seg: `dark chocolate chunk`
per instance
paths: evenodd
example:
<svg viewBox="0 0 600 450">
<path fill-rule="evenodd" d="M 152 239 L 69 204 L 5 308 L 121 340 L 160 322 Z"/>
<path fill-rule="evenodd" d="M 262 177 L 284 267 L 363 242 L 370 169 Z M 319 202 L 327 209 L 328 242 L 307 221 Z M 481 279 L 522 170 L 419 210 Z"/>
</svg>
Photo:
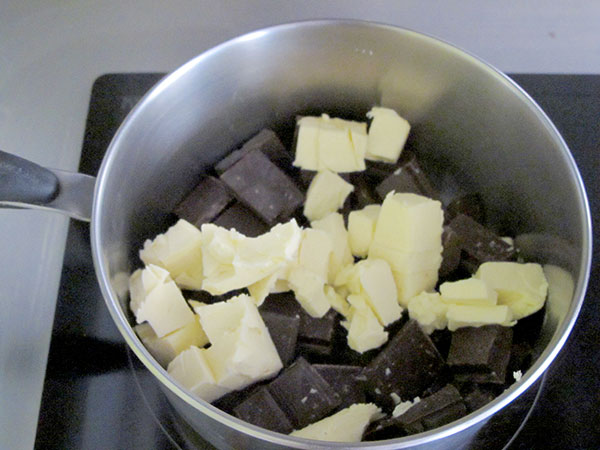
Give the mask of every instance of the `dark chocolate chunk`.
<svg viewBox="0 0 600 450">
<path fill-rule="evenodd" d="M 304 358 L 299 358 L 276 378 L 268 384 L 268 390 L 289 419 L 295 429 L 300 429 L 323 418 L 340 405 L 341 399 L 335 391 L 311 365 Z"/>
<path fill-rule="evenodd" d="M 291 162 L 292 161 L 291 154 L 285 148 L 276 134 L 271 129 L 264 129 L 250 139 L 239 149 L 235 150 L 215 165 L 215 171 L 220 175 L 236 163 L 246 154 L 251 151 L 256 149 L 260 151 L 284 171 L 288 168 L 292 167 Z"/>
<path fill-rule="evenodd" d="M 221 180 L 210 176 L 206 176 L 200 182 L 178 205 L 173 211 L 178 217 L 187 221 L 199 227 L 204 223 L 211 222 L 233 200 L 233 196 Z"/>
<path fill-rule="evenodd" d="M 303 310 L 300 313 L 300 322 L 299 335 L 300 339 L 310 342 L 327 343 L 331 343 L 334 335 L 334 330 L 337 320 L 337 313 L 332 309 L 321 318 L 315 318 L 311 316 Z"/>
<path fill-rule="evenodd" d="M 388 417 L 372 422 L 367 428 L 363 437 L 363 441 L 374 441 L 391 439 L 401 437 L 406 435 L 406 433 L 395 418 Z"/>
<path fill-rule="evenodd" d="M 286 315 L 268 311 L 262 311 L 261 315 L 281 359 L 285 367 L 294 358 L 300 321 L 298 317 Z"/>
<path fill-rule="evenodd" d="M 256 237 L 269 231 L 269 226 L 265 223 L 252 211 L 239 202 L 236 201 L 218 216 L 214 222 L 217 225 L 229 229 L 234 228 L 239 232 L 250 237 Z"/>
<path fill-rule="evenodd" d="M 359 210 L 370 204 L 380 204 L 381 202 L 376 192 L 374 192 L 373 185 L 369 178 L 364 175 L 363 172 L 356 172 L 352 174 L 351 180 L 355 190 L 350 195 L 350 205 L 353 210 Z"/>
<path fill-rule="evenodd" d="M 287 291 L 285 292 L 269 294 L 263 303 L 259 308 L 260 311 L 268 311 L 286 315 L 292 317 L 297 316 L 299 320 L 301 316 L 305 312 L 297 301 L 292 291 Z"/>
<path fill-rule="evenodd" d="M 357 403 L 366 403 L 366 398 L 364 388 L 366 379 L 362 372 L 363 368 L 359 366 L 338 365 L 330 364 L 314 364 L 313 366 L 317 371 L 333 388 L 341 398 L 341 403 L 338 409 L 343 409 Z"/>
<path fill-rule="evenodd" d="M 262 387 L 233 409 L 235 416 L 251 424 L 273 431 L 288 434 L 293 431 L 293 427 L 285 414 L 273 398 L 267 387 Z"/>
<path fill-rule="evenodd" d="M 439 195 L 433 187 L 421 168 L 416 158 L 412 152 L 406 152 L 399 161 L 394 171 L 389 175 L 376 187 L 376 191 L 383 200 L 389 192 L 394 191 L 398 193 L 403 192 L 414 193 L 438 200 Z"/>
<path fill-rule="evenodd" d="M 497 325 L 488 325 L 479 327 L 465 327 L 454 331 L 447 360 L 448 365 L 455 375 L 455 379 L 462 382 L 467 381 L 478 383 L 494 383 L 501 384 L 505 382 L 506 369 L 509 361 L 512 342 L 512 328 Z"/>
<path fill-rule="evenodd" d="M 221 295 L 213 295 L 205 291 L 199 290 L 183 290 L 182 292 L 185 299 L 190 300 L 198 301 L 203 303 L 210 304 L 226 301 L 227 300 L 238 295 L 247 293 L 246 289 L 237 289 Z"/>
<path fill-rule="evenodd" d="M 297 345 L 297 350 L 299 355 L 303 357 L 312 363 L 327 362 L 332 355 L 333 349 L 332 344 L 322 343 L 316 343 L 308 342 L 300 340 Z"/>
<path fill-rule="evenodd" d="M 414 405 L 403 414 L 395 418 L 399 425 L 409 434 L 414 434 L 435 428 L 444 425 L 464 416 L 467 412 L 461 396 L 457 389 L 451 385 L 447 385 L 442 389 L 431 395 L 422 399 Z"/>
<path fill-rule="evenodd" d="M 404 326 L 369 364 L 364 370 L 367 380 L 368 394 L 374 398 L 377 404 L 384 406 L 393 407 L 393 401 L 390 394 L 395 393 L 403 400 L 412 400 L 415 396 L 420 396 L 427 387 L 432 384 L 439 375 L 444 367 L 444 361 L 428 335 L 424 333 L 416 321 L 410 320 Z"/>
<path fill-rule="evenodd" d="M 493 232 L 470 217 L 463 214 L 458 214 L 448 226 L 456 233 L 460 239 L 461 249 L 472 259 L 472 263 L 477 265 L 489 261 L 506 261 L 513 260 L 515 256 L 515 248 L 503 240 Z"/>
<path fill-rule="evenodd" d="M 448 276 L 457 269 L 461 261 L 461 251 L 462 253 L 461 241 L 457 233 L 451 228 L 448 226 L 443 227 L 442 240 L 442 244 L 443 248 L 442 253 L 442 262 L 439 271 L 439 276 L 444 278 Z"/>
<path fill-rule="evenodd" d="M 254 212 L 269 225 L 274 225 L 279 219 L 284 220 L 290 216 L 303 202 L 304 196 L 292 180 L 273 163 L 260 151 L 255 149 L 247 153 L 238 161 L 221 175 L 221 179 L 234 193 L 237 198 Z"/>
<path fill-rule="evenodd" d="M 471 389 L 466 393 L 463 396 L 464 401 L 468 411 L 472 412 L 484 406 L 488 403 L 492 401 L 496 396 L 494 392 L 478 385 L 472 385 Z"/>
<path fill-rule="evenodd" d="M 510 374 L 520 370 L 524 374 L 527 369 L 531 366 L 533 359 L 533 347 L 527 342 L 516 342 L 513 337 L 513 343 L 511 349 L 511 353 L 507 369 L 507 373 L 509 374 L 508 380 L 506 380 L 507 384 L 512 382 L 513 380 Z M 512 335 L 514 336 L 514 330 Z"/>
<path fill-rule="evenodd" d="M 451 201 L 446 208 L 444 217 L 447 224 L 450 222 L 459 214 L 463 214 L 468 216 L 479 223 L 485 223 L 485 211 L 481 195 L 477 193 L 473 193 L 471 194 L 466 194 L 456 198 Z"/>
</svg>

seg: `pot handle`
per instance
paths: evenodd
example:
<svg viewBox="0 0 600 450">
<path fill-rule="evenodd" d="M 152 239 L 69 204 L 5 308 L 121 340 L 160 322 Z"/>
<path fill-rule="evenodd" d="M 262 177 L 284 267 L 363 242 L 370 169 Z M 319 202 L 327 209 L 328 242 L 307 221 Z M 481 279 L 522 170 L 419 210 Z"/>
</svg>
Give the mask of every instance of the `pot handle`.
<svg viewBox="0 0 600 450">
<path fill-rule="evenodd" d="M 96 177 L 83 174 L 42 167 L 32 162 L 12 154 L 0 150 L 0 208 L 18 208 L 51 210 L 62 213 L 79 220 L 90 221 Z"/>
</svg>

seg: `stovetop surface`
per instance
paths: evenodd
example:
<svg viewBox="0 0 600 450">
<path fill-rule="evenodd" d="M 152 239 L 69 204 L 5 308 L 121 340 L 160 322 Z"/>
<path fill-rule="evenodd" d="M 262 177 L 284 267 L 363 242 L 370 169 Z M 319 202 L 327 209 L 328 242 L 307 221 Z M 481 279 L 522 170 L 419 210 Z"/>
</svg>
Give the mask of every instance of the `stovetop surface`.
<svg viewBox="0 0 600 450">
<path fill-rule="evenodd" d="M 212 448 L 179 420 L 154 382 L 151 375 L 128 349 L 109 314 L 96 281 L 91 255 L 88 224 L 72 221 L 70 225 L 49 355 L 35 446 L 40 449 L 154 449 L 159 450 Z M 533 408 L 516 436 L 513 431 L 520 424 L 511 424 L 509 434 L 497 436 L 486 448 L 531 449 L 600 449 L 600 301 L 600 283 L 595 249 L 588 293 L 576 325 L 564 348 L 547 372 Z M 535 99 L 551 118 L 570 147 L 586 186 L 595 226 L 600 218 L 600 183 L 596 175 L 600 162 L 600 75 L 538 75 L 516 74 L 510 76 Z M 97 79 L 92 90 L 80 165 L 80 172 L 95 175 L 112 136 L 121 122 L 140 97 L 164 75 L 163 74 L 108 74 Z M 594 237 L 598 236 L 598 227 L 594 226 Z"/>
</svg>

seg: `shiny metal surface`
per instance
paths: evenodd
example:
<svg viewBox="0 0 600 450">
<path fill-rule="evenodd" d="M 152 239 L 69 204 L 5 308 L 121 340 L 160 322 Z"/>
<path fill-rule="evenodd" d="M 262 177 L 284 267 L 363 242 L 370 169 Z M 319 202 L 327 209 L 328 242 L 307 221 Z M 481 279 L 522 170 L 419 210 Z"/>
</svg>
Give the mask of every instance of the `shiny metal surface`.
<svg viewBox="0 0 600 450">
<path fill-rule="evenodd" d="M 539 378 L 565 342 L 579 311 L 589 275 L 591 252 L 591 226 L 585 191 L 569 151 L 552 124 L 527 95 L 502 74 L 476 58 L 448 44 L 408 30 L 359 22 L 327 21 L 285 25 L 251 33 L 221 45 L 197 57 L 170 75 L 143 99 L 120 128 L 109 149 L 97 180 L 91 231 L 95 268 L 110 311 L 127 342 L 161 384 L 175 407 L 203 436 L 221 448 L 319 448 L 314 442 L 284 436 L 247 425 L 188 394 L 155 363 L 131 329 L 124 280 L 139 263 L 135 255 L 143 240 L 167 226 L 167 213 L 195 183 L 197 174 L 221 158 L 226 152 L 266 125 L 283 130 L 292 128 L 295 115 L 322 112 L 358 119 L 375 103 L 395 108 L 413 124 L 412 138 L 437 186 L 455 188 L 447 183 L 449 177 L 461 180 L 462 189 L 481 191 L 490 212 L 489 220 L 505 235 L 535 233 L 566 242 L 576 290 L 565 316 L 544 332 L 548 343 L 537 351 L 542 354 L 523 378 L 485 408 L 445 427 L 416 436 L 373 443 L 360 443 L 361 447 L 390 448 L 465 448 L 492 416 L 511 403 Z M 351 444 L 330 444 L 326 447 L 351 448 Z M 550 253 L 540 249 L 539 256 Z"/>
<path fill-rule="evenodd" d="M 9 201 L 0 199 L 0 207 L 6 207 L 24 209 L 36 209 L 57 212 L 78 220 L 89 222 L 91 218 L 94 190 L 96 178 L 88 175 L 55 169 L 45 169 L 55 175 L 58 182 L 58 193 L 53 200 L 45 204 L 39 203 L 29 203 L 14 201 Z"/>
</svg>

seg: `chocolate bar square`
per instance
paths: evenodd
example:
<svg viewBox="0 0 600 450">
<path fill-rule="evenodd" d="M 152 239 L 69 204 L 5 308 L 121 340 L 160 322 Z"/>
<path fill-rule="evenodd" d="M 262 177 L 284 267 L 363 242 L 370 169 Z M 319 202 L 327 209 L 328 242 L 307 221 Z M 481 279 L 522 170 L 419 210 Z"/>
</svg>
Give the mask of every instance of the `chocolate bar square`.
<svg viewBox="0 0 600 450">
<path fill-rule="evenodd" d="M 341 403 L 338 409 L 343 409 L 357 403 L 366 403 L 366 398 L 364 388 L 366 379 L 362 372 L 363 368 L 359 366 L 340 365 L 330 364 L 314 364 L 313 366 L 317 371 L 333 388 L 341 396 Z"/>
<path fill-rule="evenodd" d="M 281 359 L 285 367 L 293 359 L 296 351 L 296 346 L 300 321 L 298 317 L 286 315 L 268 311 L 262 311 L 261 315 Z"/>
<path fill-rule="evenodd" d="M 462 382 L 469 381 L 477 383 L 491 383 L 502 384 L 505 380 L 507 366 L 509 361 L 512 342 L 512 328 L 496 325 L 485 325 L 487 326 L 461 328 L 453 332 L 447 363 L 454 374 L 456 380 Z"/>
<path fill-rule="evenodd" d="M 485 222 L 485 209 L 481 195 L 477 193 L 473 193 L 460 196 L 452 200 L 446 207 L 444 216 L 446 223 L 451 222 L 457 215 L 462 214 L 470 217 L 480 224 Z"/>
<path fill-rule="evenodd" d="M 234 198 L 222 181 L 214 177 L 206 176 L 196 186 L 177 206 L 173 211 L 178 217 L 187 221 L 199 227 L 204 223 L 211 222 L 230 203 L 234 200 Z"/>
<path fill-rule="evenodd" d="M 276 402 L 266 387 L 261 387 L 236 407 L 233 410 L 235 416 L 251 424 L 273 431 L 288 434 L 294 429 L 283 411 Z"/>
<path fill-rule="evenodd" d="M 422 395 L 423 391 L 434 382 L 441 373 L 444 367 L 444 361 L 428 335 L 424 333 L 417 322 L 413 320 L 409 320 L 376 357 L 365 367 L 364 372 L 367 378 L 367 393 L 381 406 L 394 407 L 390 394 L 394 393 L 404 400 L 411 400 L 415 397 Z"/>
<path fill-rule="evenodd" d="M 295 429 L 300 429 L 323 418 L 340 405 L 341 401 L 339 396 L 334 390 L 312 366 L 304 358 L 299 358 L 276 378 L 268 384 L 268 390 L 289 419 Z"/>
<path fill-rule="evenodd" d="M 213 222 L 217 225 L 229 229 L 235 228 L 239 232 L 249 237 L 256 237 L 269 231 L 269 226 L 265 223 L 252 211 L 239 202 L 234 201 L 234 203 L 222 212 Z"/>
<path fill-rule="evenodd" d="M 238 199 L 257 214 L 260 218 L 270 225 L 274 225 L 279 220 L 285 220 L 303 203 L 304 197 L 293 181 L 273 163 L 259 150 L 255 149 L 247 153 L 238 161 L 221 175 L 221 179 L 233 192 Z"/>
<path fill-rule="evenodd" d="M 439 271 L 439 277 L 445 277 L 449 275 L 457 269 L 461 261 L 461 255 L 462 249 L 461 244 L 461 240 L 456 232 L 448 226 L 444 226 L 442 234 L 442 244 L 443 248 L 442 253 L 442 262 Z"/>
<path fill-rule="evenodd" d="M 383 200 L 390 191 L 413 193 L 435 199 L 439 199 L 439 195 L 432 185 L 420 166 L 413 152 L 403 152 L 402 156 L 399 161 L 394 171 L 389 175 L 376 187 L 376 191 Z"/>
</svg>

